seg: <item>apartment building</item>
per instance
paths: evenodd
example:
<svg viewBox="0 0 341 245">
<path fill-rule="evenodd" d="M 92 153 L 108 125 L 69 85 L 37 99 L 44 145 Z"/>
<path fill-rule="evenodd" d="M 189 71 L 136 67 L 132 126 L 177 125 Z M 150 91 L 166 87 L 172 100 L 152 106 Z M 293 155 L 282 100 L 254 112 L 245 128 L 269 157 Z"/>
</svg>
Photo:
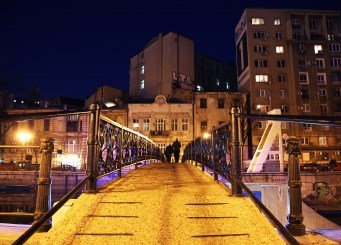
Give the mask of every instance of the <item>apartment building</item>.
<svg viewBox="0 0 341 245">
<path fill-rule="evenodd" d="M 281 109 L 281 114 L 296 115 L 341 115 L 341 42 L 340 11 L 329 11 L 290 9 L 245 9 L 235 29 L 235 38 L 237 57 L 237 66 L 238 88 L 239 92 L 249 92 L 252 112 L 257 113 L 265 113 L 273 109 Z M 296 124 L 282 123 L 283 134 L 298 137 L 301 141 L 303 151 L 302 160 L 306 162 L 316 161 L 320 162 L 327 161 L 334 155 L 340 161 L 341 135 L 341 130 L 337 128 L 308 124 Z M 257 145 L 266 125 L 262 122 L 254 122 L 255 126 L 253 133 L 253 144 Z"/>
</svg>

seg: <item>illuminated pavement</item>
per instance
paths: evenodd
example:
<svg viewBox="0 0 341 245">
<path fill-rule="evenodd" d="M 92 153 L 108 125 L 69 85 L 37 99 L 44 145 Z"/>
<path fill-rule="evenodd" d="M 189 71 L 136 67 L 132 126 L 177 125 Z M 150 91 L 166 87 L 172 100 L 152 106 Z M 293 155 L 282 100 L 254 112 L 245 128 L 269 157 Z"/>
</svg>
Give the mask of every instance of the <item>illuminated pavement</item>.
<svg viewBox="0 0 341 245">
<path fill-rule="evenodd" d="M 286 244 L 263 214 L 262 215 L 249 198 L 238 198 L 229 196 L 229 190 L 221 184 L 217 184 L 212 178 L 192 165 L 161 163 L 146 166 L 130 173 L 125 177 L 111 184 L 97 194 L 82 194 L 68 211 L 64 219 L 54 224 L 52 229 L 46 234 L 37 234 L 29 240 L 27 244 L 273 244 Z M 299 239 L 304 244 L 336 244 L 325 239 L 318 235 L 314 236 L 309 235 Z"/>
</svg>

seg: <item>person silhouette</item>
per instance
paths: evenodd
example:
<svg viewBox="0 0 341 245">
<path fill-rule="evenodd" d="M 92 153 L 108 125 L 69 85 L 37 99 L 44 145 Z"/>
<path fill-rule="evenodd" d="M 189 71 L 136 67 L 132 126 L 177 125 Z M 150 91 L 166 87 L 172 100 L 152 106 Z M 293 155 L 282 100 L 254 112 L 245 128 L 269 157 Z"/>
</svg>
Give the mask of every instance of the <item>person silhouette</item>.
<svg viewBox="0 0 341 245">
<path fill-rule="evenodd" d="M 173 148 L 171 144 L 169 144 L 165 149 L 165 154 L 167 162 L 171 162 L 171 158 L 173 153 Z"/>
<path fill-rule="evenodd" d="M 179 162 L 179 158 L 180 152 L 181 144 L 178 140 L 178 138 L 176 138 L 176 139 L 173 143 L 172 145 L 173 149 L 173 151 L 176 164 L 177 163 Z"/>
</svg>

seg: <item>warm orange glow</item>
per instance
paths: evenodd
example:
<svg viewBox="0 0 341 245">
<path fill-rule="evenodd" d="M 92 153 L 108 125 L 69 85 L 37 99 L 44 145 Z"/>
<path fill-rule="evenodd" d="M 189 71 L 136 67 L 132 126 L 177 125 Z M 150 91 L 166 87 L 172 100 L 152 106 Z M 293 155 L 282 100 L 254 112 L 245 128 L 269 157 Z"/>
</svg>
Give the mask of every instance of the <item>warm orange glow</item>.
<svg viewBox="0 0 341 245">
<path fill-rule="evenodd" d="M 28 132 L 18 132 L 17 136 L 18 136 L 19 141 L 22 143 L 26 143 L 32 138 L 32 134 Z"/>
</svg>

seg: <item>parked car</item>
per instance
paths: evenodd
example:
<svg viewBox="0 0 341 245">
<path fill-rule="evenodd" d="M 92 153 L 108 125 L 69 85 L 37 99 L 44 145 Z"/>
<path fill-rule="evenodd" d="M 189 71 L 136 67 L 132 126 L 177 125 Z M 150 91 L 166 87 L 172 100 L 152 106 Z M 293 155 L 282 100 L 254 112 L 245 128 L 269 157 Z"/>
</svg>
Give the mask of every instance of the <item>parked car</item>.
<svg viewBox="0 0 341 245">
<path fill-rule="evenodd" d="M 324 164 L 319 164 L 315 162 L 311 162 L 313 163 L 308 163 L 302 164 L 300 167 L 300 169 L 303 173 L 304 171 L 307 172 L 314 172 L 325 171 L 329 171 L 330 169 L 330 167 L 328 165 Z"/>
</svg>

